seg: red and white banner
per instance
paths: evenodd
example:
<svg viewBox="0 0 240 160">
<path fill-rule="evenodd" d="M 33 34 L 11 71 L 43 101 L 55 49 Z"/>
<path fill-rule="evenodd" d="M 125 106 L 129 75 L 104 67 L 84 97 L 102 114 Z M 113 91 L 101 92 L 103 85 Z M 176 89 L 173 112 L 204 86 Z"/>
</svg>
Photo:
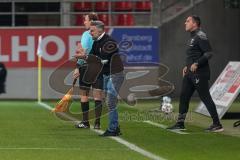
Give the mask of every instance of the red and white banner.
<svg viewBox="0 0 240 160">
<path fill-rule="evenodd" d="M 229 62 L 227 66 L 225 68 L 212 86 L 210 90 L 211 95 L 217 107 L 217 112 L 218 110 L 219 117 L 222 117 L 231 105 L 240 92 L 240 62 Z M 196 110 L 196 112 L 198 112 L 209 116 L 209 114 L 206 108 L 203 103 L 200 103 Z"/>
<path fill-rule="evenodd" d="M 54 67 L 58 66 L 67 60 L 73 58 L 71 57 L 75 54 L 76 44 L 80 41 L 82 33 L 84 32 L 84 29 L 72 28 L 52 28 L 48 29 L 44 28 L 43 29 L 39 28 L 33 29 L 35 28 L 29 29 L 18 29 L 0 29 L 0 61 L 4 63 L 7 67 L 14 68 L 19 68 L 37 67 L 37 58 L 38 36 L 42 35 L 42 44 L 43 56 L 42 54 L 43 67 Z"/>
<path fill-rule="evenodd" d="M 42 54 L 42 66 L 52 68 L 59 66 L 68 60 L 72 58 L 75 53 L 76 47 L 81 38 L 81 34 L 86 30 L 82 28 L 61 28 L 55 27 L 57 28 L 0 28 L 0 62 L 3 62 L 9 68 L 26 68 L 37 67 L 37 58 L 38 38 L 41 34 L 42 38 L 41 48 Z M 109 35 L 113 36 L 116 41 L 119 42 L 119 52 L 122 54 L 127 55 L 126 62 L 125 60 L 124 65 L 128 66 L 139 66 L 143 65 L 154 66 L 159 63 L 159 29 L 155 28 L 106 28 Z M 130 44 L 132 45 L 127 45 L 128 49 L 125 44 Z"/>
</svg>

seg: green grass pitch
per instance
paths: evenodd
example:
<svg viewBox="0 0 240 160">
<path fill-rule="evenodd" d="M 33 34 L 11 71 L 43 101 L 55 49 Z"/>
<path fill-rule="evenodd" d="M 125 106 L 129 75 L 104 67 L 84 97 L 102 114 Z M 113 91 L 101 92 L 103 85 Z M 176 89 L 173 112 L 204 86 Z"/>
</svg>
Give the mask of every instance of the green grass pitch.
<svg viewBox="0 0 240 160">
<path fill-rule="evenodd" d="M 63 121 L 58 118 L 47 110 L 43 108 L 35 102 L 31 101 L 27 102 L 21 101 L 0 101 L 0 159 L 5 160 L 40 160 L 44 159 L 57 160 L 83 160 L 87 159 L 94 160 L 143 160 L 148 158 L 109 138 L 99 137 L 97 133 L 87 129 L 83 130 L 74 128 L 72 123 Z M 135 107 L 130 107 L 123 103 L 119 104 L 119 116 L 122 133 L 120 137 L 154 154 L 169 160 L 227 160 L 233 160 L 240 159 L 240 128 L 233 128 L 232 125 L 235 120 L 222 120 L 225 130 L 224 132 L 219 134 L 211 133 L 206 133 L 202 130 L 210 125 L 211 121 L 208 117 L 191 112 L 186 127 L 189 134 L 185 135 L 176 134 L 160 128 L 144 123 L 143 120 L 150 120 L 154 122 L 169 125 L 174 123 L 173 117 L 166 117 L 160 113 L 150 111 L 159 106 L 159 101 L 146 101 L 139 101 Z M 75 112 L 80 112 L 79 104 L 76 100 L 72 105 L 71 111 Z M 235 112 L 240 111 L 240 102 L 235 102 L 230 109 Z M 108 120 L 106 115 L 102 119 L 102 130 L 106 129 Z M 195 100 L 191 104 L 191 111 L 198 104 Z M 174 102 L 175 112 L 177 114 L 177 102 Z M 54 106 L 54 102 L 47 102 L 50 106 Z"/>
</svg>

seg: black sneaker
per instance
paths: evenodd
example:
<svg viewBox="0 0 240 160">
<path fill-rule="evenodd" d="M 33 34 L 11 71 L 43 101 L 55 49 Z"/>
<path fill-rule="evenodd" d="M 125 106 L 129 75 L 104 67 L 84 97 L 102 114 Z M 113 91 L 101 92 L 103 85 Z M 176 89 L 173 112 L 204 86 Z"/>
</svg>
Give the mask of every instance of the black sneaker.
<svg viewBox="0 0 240 160">
<path fill-rule="evenodd" d="M 107 130 L 101 135 L 99 135 L 105 137 L 110 136 L 117 136 L 121 135 L 120 128 L 121 127 L 117 127 L 115 131 L 111 131 Z"/>
<path fill-rule="evenodd" d="M 120 132 L 120 127 L 119 125 L 116 129 L 116 132 L 119 134 L 117 135 L 122 135 L 121 130 Z"/>
<path fill-rule="evenodd" d="M 77 128 L 87 129 L 90 128 L 90 125 L 86 123 L 81 122 L 77 124 L 74 126 Z"/>
<path fill-rule="evenodd" d="M 169 127 L 165 129 L 172 130 L 182 130 L 180 131 L 186 130 L 184 124 L 182 124 L 176 123 L 176 124 L 170 127 Z"/>
<path fill-rule="evenodd" d="M 221 124 L 213 124 L 206 129 L 204 130 L 207 132 L 220 132 L 224 131 L 224 129 Z"/>
<path fill-rule="evenodd" d="M 100 124 L 101 123 L 95 123 L 94 125 L 94 129 L 101 129 Z"/>
</svg>

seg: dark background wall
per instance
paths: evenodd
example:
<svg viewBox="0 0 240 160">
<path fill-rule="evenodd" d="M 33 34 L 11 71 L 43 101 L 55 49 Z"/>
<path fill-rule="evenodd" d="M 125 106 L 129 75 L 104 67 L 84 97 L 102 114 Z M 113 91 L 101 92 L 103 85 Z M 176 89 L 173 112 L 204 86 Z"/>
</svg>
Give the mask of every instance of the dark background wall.
<svg viewBox="0 0 240 160">
<path fill-rule="evenodd" d="M 161 33 L 160 35 L 161 39 L 160 44 L 161 48 L 160 55 L 160 62 L 166 64 L 170 69 L 169 74 L 164 78 L 175 84 L 175 90 L 173 96 L 178 97 L 181 89 L 182 69 L 184 65 L 185 51 L 187 47 L 186 43 L 189 37 L 189 33 L 185 32 L 184 25 L 185 19 L 189 16 L 187 15 L 196 14 L 200 16 L 202 20 L 202 30 L 206 32 L 212 46 L 214 52 L 214 56 L 210 61 L 211 72 L 211 76 L 210 85 L 213 83 L 229 61 L 240 61 L 240 9 L 225 9 L 224 7 L 223 0 L 206 0 L 204 1 L 188 11 L 182 14 L 173 20 L 167 23 L 163 24 L 160 28 Z"/>
</svg>

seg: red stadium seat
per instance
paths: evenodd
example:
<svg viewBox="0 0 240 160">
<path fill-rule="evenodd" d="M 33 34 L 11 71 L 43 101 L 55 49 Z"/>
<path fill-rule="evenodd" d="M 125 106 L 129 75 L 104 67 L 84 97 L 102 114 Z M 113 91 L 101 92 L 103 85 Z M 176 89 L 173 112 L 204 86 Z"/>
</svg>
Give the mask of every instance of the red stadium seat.
<svg viewBox="0 0 240 160">
<path fill-rule="evenodd" d="M 84 16 L 82 15 L 76 15 L 75 20 L 75 25 L 78 26 L 83 26 L 84 24 Z"/>
<path fill-rule="evenodd" d="M 115 11 L 131 11 L 133 8 L 133 3 L 131 2 L 124 1 L 122 2 L 115 2 L 114 5 Z"/>
<path fill-rule="evenodd" d="M 117 17 L 117 25 L 122 26 L 130 26 L 134 25 L 134 16 L 131 14 L 119 14 Z"/>
<path fill-rule="evenodd" d="M 74 4 L 74 11 L 78 11 L 85 12 L 86 11 L 87 12 L 92 10 L 92 2 L 77 2 L 75 3 Z"/>
<path fill-rule="evenodd" d="M 98 16 L 100 21 L 101 20 L 105 25 L 106 26 L 110 25 L 109 24 L 109 15 L 107 14 L 99 14 Z"/>
<path fill-rule="evenodd" d="M 104 11 L 108 11 L 109 7 L 109 2 L 105 1 L 101 2 L 96 2 L 95 5 L 95 11 L 101 11 L 99 12 Z"/>
<path fill-rule="evenodd" d="M 137 2 L 136 2 L 135 6 L 135 10 L 138 11 L 151 11 L 151 1 L 139 1 Z"/>
</svg>

